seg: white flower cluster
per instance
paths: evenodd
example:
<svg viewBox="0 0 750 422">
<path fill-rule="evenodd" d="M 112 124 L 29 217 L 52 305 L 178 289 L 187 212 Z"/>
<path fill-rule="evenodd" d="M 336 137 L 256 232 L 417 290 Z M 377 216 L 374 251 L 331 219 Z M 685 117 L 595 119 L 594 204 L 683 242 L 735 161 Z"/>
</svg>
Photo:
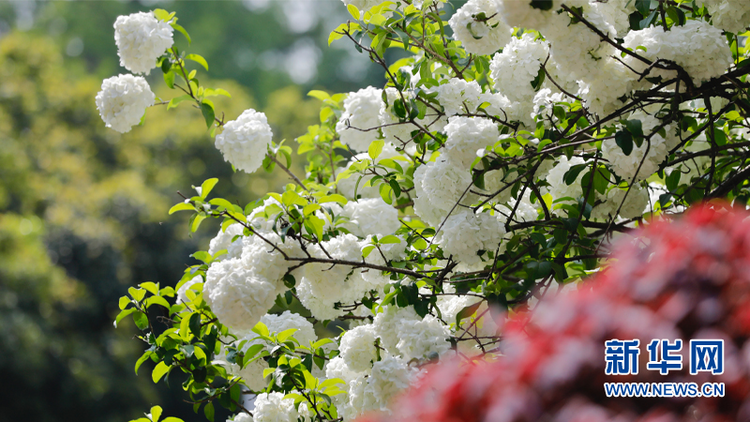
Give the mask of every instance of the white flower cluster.
<svg viewBox="0 0 750 422">
<path fill-rule="evenodd" d="M 173 43 L 173 28 L 169 23 L 156 18 L 152 12 L 140 12 L 125 16 L 119 16 L 114 24 L 115 32 L 115 41 L 118 48 L 118 54 L 120 58 L 120 65 L 134 73 L 148 74 L 150 70 L 156 67 L 156 61 Z"/>
<path fill-rule="evenodd" d="M 280 315 L 266 314 L 260 320 L 268 329 L 270 333 L 277 334 L 290 329 L 297 329 L 293 336 L 304 347 L 317 340 L 313 325 L 303 317 L 290 311 L 286 311 Z M 240 365 L 221 359 L 215 361 L 226 368 L 227 372 L 233 375 L 242 377 L 245 385 L 254 391 L 259 391 L 267 387 L 268 380 L 263 378 L 263 371 L 269 367 L 265 359 L 260 358 L 253 361 L 244 368 L 240 369 Z M 241 351 L 246 353 L 252 345 L 260 344 L 265 346 L 266 351 L 271 352 L 275 344 L 270 344 L 258 339 L 256 333 L 249 333 L 235 341 L 234 345 L 238 347 L 242 346 Z M 222 354 L 227 353 L 225 348 Z"/>
<path fill-rule="evenodd" d="M 445 321 L 451 324 L 454 329 L 454 334 L 456 338 L 458 351 L 467 356 L 476 356 L 482 354 L 482 346 L 491 342 L 490 337 L 497 336 L 499 328 L 497 324 L 493 319 L 486 303 L 481 303 L 473 313 L 462 319 L 460 325 L 454 326 L 456 318 L 459 312 L 468 307 L 479 303 L 481 298 L 469 295 L 448 295 L 439 297 L 437 304 Z M 450 285 L 444 292 L 450 294 L 455 293 L 455 289 Z"/>
<path fill-rule="evenodd" d="M 252 268 L 247 268 L 243 266 L 241 259 L 235 258 L 212 263 L 207 272 L 204 288 L 204 298 L 221 322 L 231 328 L 236 332 L 245 332 L 251 330 L 260 319 L 271 308 L 278 293 L 279 286 L 257 274 Z"/>
<path fill-rule="evenodd" d="M 366 152 L 371 142 L 379 138 L 380 116 L 380 110 L 383 105 L 382 96 L 382 90 L 370 86 L 362 89 L 354 93 L 350 93 L 344 101 L 344 110 L 336 126 L 336 132 L 339 134 L 341 142 L 347 145 L 357 151 Z"/>
<path fill-rule="evenodd" d="M 222 133 L 217 135 L 215 139 L 215 147 L 222 152 L 224 159 L 238 169 L 250 174 L 260 167 L 265 156 L 268 145 L 270 145 L 273 135 L 265 114 L 248 108 L 237 119 L 224 124 Z"/>
<path fill-rule="evenodd" d="M 545 179 L 549 185 L 548 191 L 554 200 L 568 197 L 576 199 L 582 195 L 581 180 L 585 171 L 580 172 L 575 181 L 569 185 L 565 183 L 564 176 L 573 166 L 586 163 L 581 157 L 571 157 L 569 160 L 566 156 L 561 156 L 558 162 L 548 173 Z"/>
<path fill-rule="evenodd" d="M 664 127 L 666 139 L 658 132 L 652 135 L 649 141 L 644 139 L 640 147 L 633 143 L 633 148 L 629 155 L 625 155 L 621 148 L 612 140 L 602 141 L 602 157 L 608 161 L 611 168 L 616 174 L 628 181 L 636 181 L 644 180 L 657 171 L 659 166 L 672 148 L 676 146 L 678 140 L 674 134 L 672 124 Z M 657 118 L 642 111 L 638 111 L 629 116 L 628 120 L 640 120 L 644 136 L 648 137 L 661 123 Z"/>
<path fill-rule="evenodd" d="M 241 259 L 243 266 L 251 269 L 256 274 L 280 286 L 283 286 L 282 279 L 284 275 L 293 263 L 286 260 L 280 251 L 283 251 L 287 256 L 298 257 L 304 255 L 298 242 L 287 236 L 282 243 L 280 236 L 272 232 L 262 233 L 262 236 L 249 236 L 242 239 L 243 246 L 241 254 Z"/>
<path fill-rule="evenodd" d="M 133 126 L 139 124 L 147 108 L 154 104 L 155 96 L 147 82 L 143 77 L 126 74 L 122 74 L 104 80 L 95 100 L 100 115 L 107 127 L 121 133 L 128 133 Z"/>
<path fill-rule="evenodd" d="M 298 422 L 299 419 L 306 420 L 311 420 L 312 416 L 307 407 L 306 402 L 300 405 L 299 410 L 295 408 L 294 399 L 290 398 L 284 399 L 285 394 L 277 392 L 261 393 L 255 399 L 255 407 L 253 411 L 253 422 Z"/>
<path fill-rule="evenodd" d="M 469 271 L 480 269 L 487 264 L 487 253 L 495 253 L 505 234 L 505 229 L 502 223 L 495 217 L 487 213 L 476 214 L 465 210 L 455 212 L 447 218 L 441 230 L 436 237 L 436 241 L 443 249 L 447 255 L 452 255 L 454 260 L 460 263 L 457 269 Z M 478 255 L 479 251 L 486 251 L 483 256 Z"/>
<path fill-rule="evenodd" d="M 650 27 L 637 31 L 632 31 L 625 37 L 623 46 L 632 50 L 650 60 L 664 59 L 673 61 L 684 69 L 690 76 L 696 85 L 723 74 L 733 62 L 732 55 L 726 40 L 719 29 L 702 20 L 690 20 L 683 26 L 674 26 L 665 32 L 663 28 L 659 26 Z M 629 56 L 624 59 L 626 63 L 638 72 L 643 72 L 649 65 Z M 653 70 L 649 73 L 650 77 L 660 76 L 673 79 L 677 72 L 669 70 Z"/>
<path fill-rule="evenodd" d="M 378 337 L 373 325 L 362 325 L 345 332 L 341 338 L 339 348 L 341 357 L 352 371 L 359 372 L 365 372 L 372 368 L 372 363 L 377 361 L 377 350 L 375 344 Z"/>
<path fill-rule="evenodd" d="M 444 110 L 446 116 L 449 117 L 457 114 L 470 113 L 474 113 L 481 102 L 480 97 L 482 93 L 482 89 L 476 81 L 468 82 L 462 79 L 457 78 L 453 78 L 437 87 L 438 99 Z"/>
<path fill-rule="evenodd" d="M 497 124 L 491 120 L 479 117 L 467 117 L 455 116 L 450 118 L 445 130 L 447 137 L 444 154 L 451 162 L 456 164 L 461 167 L 468 169 L 473 161 L 477 158 L 477 151 L 492 146 L 499 138 L 499 132 Z"/>
<path fill-rule="evenodd" d="M 394 396 L 408 387 L 415 379 L 417 375 L 417 369 L 408 366 L 405 360 L 397 357 L 388 355 L 381 360 L 373 363 L 371 371 L 365 373 L 357 372 L 348 367 L 344 360 L 340 356 L 331 360 L 326 367 L 326 377 L 331 378 L 339 378 L 345 381 L 347 386 L 347 394 L 338 395 L 333 397 L 340 415 L 347 421 L 353 420 L 366 413 L 374 412 L 390 414 L 388 406 Z"/>
<path fill-rule="evenodd" d="M 379 197 L 378 198 L 362 199 L 355 201 L 348 202 L 344 207 L 341 215 L 350 219 L 347 223 L 341 225 L 354 234 L 360 237 L 365 237 L 369 234 L 381 236 L 391 234 L 398 230 L 401 224 L 398 218 L 398 211 Z"/>
<path fill-rule="evenodd" d="M 296 287 L 299 299 L 306 308 L 317 318 L 323 320 L 333 319 L 344 314 L 342 310 L 333 309 L 336 303 L 352 303 L 356 300 L 361 299 L 366 292 L 377 287 L 370 285 L 362 275 L 362 270 L 352 269 L 351 265 L 336 265 L 315 263 L 305 265 L 302 271 L 303 275 Z M 309 249 L 312 256 L 322 259 L 331 259 L 353 262 L 362 262 L 360 245 L 357 237 L 351 234 L 346 234 L 323 242 L 319 245 L 313 245 Z"/>
<path fill-rule="evenodd" d="M 514 37 L 503 50 L 503 52 L 495 54 L 490 65 L 491 74 L 494 88 L 504 95 L 510 101 L 510 107 L 507 111 L 510 120 L 518 120 L 528 127 L 534 127 L 534 121 L 532 113 L 535 91 L 531 84 L 541 71 L 541 67 L 548 55 L 548 46 L 546 42 L 536 40 L 532 34 L 526 33 L 519 38 Z"/>
<path fill-rule="evenodd" d="M 240 224 L 230 224 L 224 231 L 221 227 L 216 236 L 210 241 L 209 246 L 208 253 L 214 256 L 221 250 L 227 250 L 226 254 L 220 255 L 217 259 L 224 259 L 239 258 L 242 254 L 243 243 L 241 237 L 244 232 L 244 227 Z"/>
<path fill-rule="evenodd" d="M 712 24 L 716 27 L 735 34 L 743 33 L 750 24 L 750 3 L 742 1 L 724 0 L 703 0 L 702 2 L 708 10 L 712 18 Z"/>
<path fill-rule="evenodd" d="M 635 184 L 629 190 L 616 187 L 611 188 L 607 193 L 602 203 L 595 206 L 592 211 L 591 217 L 595 219 L 607 220 L 619 216 L 625 219 L 629 219 L 642 216 L 647 207 L 649 200 L 649 192 L 639 184 Z M 617 212 L 619 207 L 619 214 Z"/>
<path fill-rule="evenodd" d="M 499 16 L 495 0 L 470 0 L 454 13 L 449 22 L 455 37 L 459 40 L 466 51 L 473 54 L 489 55 L 504 47 L 510 39 L 512 30 Z"/>
<path fill-rule="evenodd" d="M 462 169 L 451 162 L 441 157 L 434 161 L 418 167 L 414 173 L 414 182 L 416 197 L 414 201 L 414 211 L 421 219 L 429 224 L 437 226 L 459 200 L 467 189 L 472 183 L 471 175 L 467 169 Z M 465 195 L 461 203 L 472 202 Z"/>
<path fill-rule="evenodd" d="M 531 1 L 507 0 L 497 0 L 497 5 L 498 13 L 509 26 L 530 29 L 539 29 L 543 28 L 551 17 L 553 11 L 558 9 L 562 2 L 559 0 L 554 0 L 549 4 L 550 8 L 547 10 L 533 7 Z M 547 3 L 545 2 L 538 2 L 541 4 Z"/>
</svg>

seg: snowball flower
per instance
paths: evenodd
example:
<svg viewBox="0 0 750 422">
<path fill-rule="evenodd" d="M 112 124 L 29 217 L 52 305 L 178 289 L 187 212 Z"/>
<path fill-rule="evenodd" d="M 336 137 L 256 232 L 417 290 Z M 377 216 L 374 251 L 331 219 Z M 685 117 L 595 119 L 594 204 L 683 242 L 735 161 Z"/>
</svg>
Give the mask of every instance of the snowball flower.
<svg viewBox="0 0 750 422">
<path fill-rule="evenodd" d="M 212 263 L 207 272 L 204 287 L 204 298 L 221 322 L 236 331 L 250 331 L 272 306 L 277 295 L 277 286 L 273 283 L 254 274 L 252 270 L 245 268 L 242 264 L 240 259 L 235 258 Z"/>
<path fill-rule="evenodd" d="M 369 285 L 364 281 L 361 270 L 357 269 L 353 270 L 351 266 L 342 264 L 333 265 L 324 263 L 314 263 L 303 266 L 303 275 L 297 286 L 298 297 L 303 305 L 318 319 L 331 319 L 344 314 L 341 310 L 334 309 L 335 303 L 351 303 L 360 298 L 369 290 Z M 351 234 L 345 234 L 309 247 L 309 251 L 313 257 L 321 259 L 331 259 L 354 262 L 362 262 L 362 257 L 357 237 Z"/>
<path fill-rule="evenodd" d="M 414 183 L 416 195 L 414 209 L 416 214 L 424 221 L 432 225 L 438 225 L 459 200 L 468 187 L 472 186 L 472 180 L 470 172 L 451 161 L 440 157 L 437 161 L 428 163 L 417 168 L 414 174 Z M 464 195 L 462 203 L 471 202 L 471 196 Z"/>
<path fill-rule="evenodd" d="M 608 191 L 603 203 L 597 205 L 592 211 L 591 218 L 602 219 L 615 218 L 619 207 L 619 215 L 623 218 L 629 219 L 642 216 L 649 202 L 649 192 L 638 184 L 631 187 L 629 192 L 625 189 L 614 187 Z"/>
<path fill-rule="evenodd" d="M 384 307 L 383 311 L 375 315 L 372 326 L 375 331 L 377 336 L 381 339 L 381 344 L 390 354 L 398 354 L 399 352 L 396 346 L 400 340 L 397 327 L 407 321 L 420 321 L 421 319 L 416 312 L 413 307 L 407 307 L 401 308 L 394 305 Z"/>
<path fill-rule="evenodd" d="M 661 26 L 656 26 L 637 31 L 631 31 L 624 39 L 623 47 L 633 50 L 642 56 L 653 61 L 659 59 L 671 60 L 682 67 L 690 76 L 696 85 L 723 74 L 733 62 L 732 55 L 725 37 L 719 29 L 702 20 L 690 20 L 683 26 L 673 26 L 670 30 L 665 32 Z M 648 65 L 628 55 L 623 61 L 640 73 L 644 71 Z M 665 78 L 673 78 L 677 76 L 675 71 L 651 69 L 650 77 L 661 76 Z M 645 47 L 645 51 L 637 47 Z"/>
<path fill-rule="evenodd" d="M 348 202 L 344 207 L 341 215 L 350 219 L 348 223 L 341 225 L 354 234 L 361 237 L 365 237 L 369 234 L 381 236 L 391 234 L 398 230 L 401 224 L 398 218 L 398 211 L 379 197 L 378 198 L 362 199 L 355 201 Z"/>
<path fill-rule="evenodd" d="M 95 100 L 100 115 L 107 127 L 121 133 L 128 133 L 133 126 L 139 124 L 147 108 L 154 104 L 155 96 L 146 80 L 142 77 L 125 74 L 121 74 L 104 80 Z"/>
<path fill-rule="evenodd" d="M 192 286 L 203 282 L 203 278 L 199 275 L 187 281 L 178 289 L 176 302 L 177 304 L 186 303 L 191 302 L 187 297 L 187 291 L 190 290 Z"/>
<path fill-rule="evenodd" d="M 221 227 L 216 236 L 210 241 L 209 245 L 208 254 L 214 255 L 221 250 L 226 250 L 227 253 L 219 256 L 218 259 L 240 258 L 243 245 L 242 236 L 245 228 L 240 224 L 230 224 L 224 231 Z M 236 236 L 241 236 L 235 239 Z"/>
<path fill-rule="evenodd" d="M 518 27 L 538 30 L 543 28 L 562 2 L 558 0 L 553 1 L 550 8 L 546 10 L 533 7 L 531 1 L 507 0 L 497 0 L 497 9 L 498 15 L 502 17 L 506 24 L 512 27 Z M 543 5 L 546 2 L 538 2 Z"/>
<path fill-rule="evenodd" d="M 477 157 L 477 150 L 490 147 L 499 140 L 499 131 L 496 123 L 489 119 L 478 117 L 466 117 L 454 116 L 449 119 L 449 122 L 445 129 L 447 136 L 447 140 L 445 144 L 445 156 L 450 160 L 468 169 L 471 164 Z"/>
<path fill-rule="evenodd" d="M 557 164 L 551 169 L 545 179 L 549 185 L 548 191 L 555 200 L 566 197 L 573 198 L 577 198 L 582 194 L 581 189 L 581 179 L 586 171 L 581 171 L 575 181 L 569 185 L 564 181 L 564 176 L 573 166 L 585 163 L 583 159 L 579 157 L 573 157 L 569 159 L 563 155 Z"/>
<path fill-rule="evenodd" d="M 277 285 L 280 293 L 284 290 L 282 279 L 288 270 L 295 262 L 286 260 L 279 250 L 283 251 L 288 257 L 299 257 L 304 255 L 299 244 L 295 239 L 288 237 L 282 242 L 280 236 L 274 233 L 264 233 L 262 238 L 259 236 L 250 236 L 243 238 L 242 243 L 241 261 L 244 267 L 249 269 L 252 273 Z"/>
<path fill-rule="evenodd" d="M 390 413 L 388 406 L 392 397 L 407 388 L 416 376 L 417 370 L 408 366 L 405 360 L 391 356 L 386 356 L 380 361 L 374 363 L 372 369 L 372 374 L 363 381 L 364 386 L 361 396 L 354 391 L 350 391 L 350 401 L 355 409 L 362 409 L 362 411 L 373 410 L 378 410 L 383 412 Z M 361 407 L 356 405 L 362 403 Z"/>
<path fill-rule="evenodd" d="M 268 145 L 270 145 L 273 135 L 265 114 L 248 108 L 237 119 L 226 123 L 221 134 L 216 136 L 215 145 L 223 154 L 225 161 L 230 162 L 234 167 L 247 173 L 252 173 L 260 167 L 265 156 Z"/>
<path fill-rule="evenodd" d="M 376 334 L 374 327 L 371 325 L 362 325 L 345 332 L 341 338 L 339 348 L 341 357 L 350 369 L 357 372 L 363 372 L 369 370 L 372 366 L 372 362 L 377 361 L 377 349 L 375 348 Z"/>
<path fill-rule="evenodd" d="M 449 21 L 455 37 L 461 42 L 466 51 L 473 54 L 486 55 L 491 54 L 505 46 L 510 39 L 512 29 L 498 16 L 495 0 L 470 0 L 455 12 Z"/>
<path fill-rule="evenodd" d="M 396 327 L 399 339 L 396 348 L 405 359 L 420 358 L 430 357 L 431 354 L 442 355 L 450 349 L 450 344 L 448 341 L 450 334 L 450 329 L 444 325 L 435 317 L 431 315 L 426 315 L 422 320 L 405 319 L 397 322 Z"/>
<path fill-rule="evenodd" d="M 115 32 L 115 41 L 118 48 L 118 54 L 120 58 L 120 65 L 134 73 L 149 74 L 150 70 L 156 67 L 156 60 L 168 49 L 173 45 L 173 28 L 169 23 L 156 18 L 152 12 L 140 12 L 125 16 L 119 16 L 114 24 Z"/>
<path fill-rule="evenodd" d="M 621 177 L 629 181 L 639 181 L 647 178 L 658 170 L 659 166 L 667 156 L 668 152 L 674 147 L 678 141 L 677 137 L 673 134 L 672 125 L 667 125 L 663 128 L 667 134 L 666 139 L 658 133 L 654 133 L 648 142 L 645 138 L 640 147 L 633 143 L 633 148 L 629 155 L 625 155 L 621 148 L 612 140 L 602 142 L 602 157 L 608 161 L 612 170 Z M 644 136 L 648 137 L 661 124 L 660 120 L 641 111 L 637 111 L 630 116 L 628 120 L 640 120 Z"/>
<path fill-rule="evenodd" d="M 443 248 L 446 256 L 453 255 L 453 259 L 459 263 L 458 270 L 471 270 L 483 267 L 485 263 L 479 255 L 477 251 L 484 251 L 488 253 L 495 253 L 505 234 L 504 226 L 493 216 L 488 213 L 475 214 L 466 210 L 455 211 L 451 216 L 447 218 L 441 230 L 436 236 L 437 243 Z M 484 254 L 484 259 L 487 260 L 487 254 Z"/>
<path fill-rule="evenodd" d="M 364 152 L 368 150 L 369 144 L 373 141 L 379 138 L 380 116 L 381 107 L 383 106 L 382 95 L 382 90 L 370 86 L 362 89 L 354 93 L 350 93 L 344 101 L 344 111 L 336 125 L 336 132 L 339 134 L 341 142 L 358 151 Z"/>
<path fill-rule="evenodd" d="M 246 413 L 240 413 L 236 415 L 231 419 L 227 419 L 227 422 L 253 422 L 253 417 Z"/>
<path fill-rule="evenodd" d="M 462 79 L 456 78 L 452 78 L 448 82 L 438 86 L 437 89 L 438 94 L 437 98 L 444 109 L 446 116 L 450 116 L 467 112 L 471 113 L 475 112 L 477 107 L 481 104 L 480 97 L 482 90 L 478 83 L 475 81 L 468 82 Z"/>
<path fill-rule="evenodd" d="M 307 346 L 318 339 L 313 326 L 307 319 L 296 313 L 286 311 L 279 315 L 271 314 L 264 315 L 260 321 L 264 323 L 271 333 L 277 334 L 290 329 L 298 329 L 292 336 L 299 341 L 302 346 Z"/>
<path fill-rule="evenodd" d="M 255 408 L 253 411 L 254 422 L 297 422 L 299 414 L 295 408 L 294 399 L 284 399 L 285 394 L 278 392 L 264 393 L 258 395 L 255 400 Z"/>
<path fill-rule="evenodd" d="M 750 25 L 750 3 L 742 1 L 728 0 L 704 0 L 703 2 L 712 17 L 712 24 L 716 27 L 735 34 L 740 34 Z"/>
</svg>

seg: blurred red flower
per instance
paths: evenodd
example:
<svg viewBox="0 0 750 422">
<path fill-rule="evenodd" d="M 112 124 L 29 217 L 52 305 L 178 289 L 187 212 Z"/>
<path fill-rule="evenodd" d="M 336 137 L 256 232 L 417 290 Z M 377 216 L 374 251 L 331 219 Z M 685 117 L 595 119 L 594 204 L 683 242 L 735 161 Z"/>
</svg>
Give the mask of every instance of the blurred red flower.
<svg viewBox="0 0 750 422">
<path fill-rule="evenodd" d="M 393 414 L 383 419 L 414 422 L 495 422 L 548 421 L 553 422 L 640 421 L 750 421 L 750 213 L 722 204 L 708 204 L 695 207 L 673 221 L 655 221 L 616 245 L 605 270 L 594 276 L 577 291 L 544 299 L 531 315 L 525 312 L 514 315 L 503 327 L 502 356 L 495 362 L 445 362 L 430 368 L 420 382 L 394 403 Z M 672 398 L 606 397 L 604 382 L 695 382 L 699 385 L 708 381 L 726 383 L 725 397 Z M 640 339 L 639 371 L 637 375 L 605 375 L 605 341 L 612 339 Z M 724 339 L 724 372 L 720 376 L 704 372 L 692 375 L 688 372 L 690 339 Z M 683 339 L 683 369 L 665 375 L 645 368 L 649 358 L 645 348 L 652 339 Z"/>
</svg>

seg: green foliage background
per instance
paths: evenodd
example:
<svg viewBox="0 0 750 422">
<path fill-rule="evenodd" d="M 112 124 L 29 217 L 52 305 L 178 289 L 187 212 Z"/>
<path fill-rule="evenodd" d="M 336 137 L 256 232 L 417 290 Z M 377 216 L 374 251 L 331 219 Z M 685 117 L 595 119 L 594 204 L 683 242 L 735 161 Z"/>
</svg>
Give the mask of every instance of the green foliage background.
<svg viewBox="0 0 750 422">
<path fill-rule="evenodd" d="M 104 128 L 93 101 L 102 79 L 125 71 L 119 67 L 111 26 L 118 15 L 156 8 L 134 2 L 40 2 L 32 12 L 33 26 L 19 18 L 25 13 L 12 3 L 0 4 L 0 23 L 5 23 L 0 43 L 0 373 L 5 393 L 0 406 L 2 420 L 67 421 L 123 421 L 138 417 L 153 404 L 162 404 L 166 414 L 192 420 L 196 418 L 181 400 L 180 379 L 174 378 L 171 392 L 153 384 L 148 376 L 136 377 L 132 368 L 142 349 L 132 338 L 136 330 L 113 329 L 112 321 L 117 312 L 117 299 L 130 286 L 149 280 L 173 286 L 191 261 L 189 253 L 206 246 L 208 230 L 201 230 L 201 237 L 187 237 L 186 216 L 166 216 L 167 209 L 178 200 L 177 190 L 191 196 L 191 184 L 213 177 L 232 182 L 217 185 L 216 194 L 243 204 L 287 182 L 281 175 L 232 173 L 208 136 L 202 119 L 187 105 L 171 111 L 156 107 L 147 111 L 146 120 L 162 122 L 139 127 L 124 136 Z M 230 90 L 234 98 L 215 100 L 230 120 L 247 108 L 258 107 L 267 113 L 277 140 L 299 136 L 317 119 L 317 102 L 304 96 L 310 88 L 344 91 L 380 82 L 373 66 L 358 74 L 363 80 L 342 80 L 340 70 L 349 53 L 344 50 L 325 47 L 325 40 L 333 25 L 320 20 L 302 35 L 291 32 L 283 22 L 282 3 L 272 2 L 264 12 L 252 12 L 239 1 L 227 2 L 177 2 L 169 4 L 196 41 L 190 50 L 200 53 L 212 64 L 210 85 Z M 264 66 L 262 61 L 281 53 L 300 39 L 308 39 L 321 46 L 317 77 L 305 86 L 295 86 L 283 68 Z M 153 86 L 161 87 L 159 72 L 149 76 Z M 228 58 L 239 56 L 248 59 L 243 67 Z"/>
</svg>

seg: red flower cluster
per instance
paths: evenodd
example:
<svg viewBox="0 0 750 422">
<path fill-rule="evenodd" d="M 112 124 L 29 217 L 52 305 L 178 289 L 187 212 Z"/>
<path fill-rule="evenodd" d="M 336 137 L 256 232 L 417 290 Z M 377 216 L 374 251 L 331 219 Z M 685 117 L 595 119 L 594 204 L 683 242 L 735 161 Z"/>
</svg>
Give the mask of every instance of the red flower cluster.
<svg viewBox="0 0 750 422">
<path fill-rule="evenodd" d="M 658 221 L 636 232 L 634 237 L 616 247 L 607 269 L 594 277 L 578 291 L 543 300 L 532 315 L 524 313 L 513 316 L 503 329 L 502 357 L 495 363 L 444 363 L 431 368 L 419 384 L 400 398 L 388 420 L 416 422 L 528 421 L 573 422 L 623 421 L 750 421 L 750 224 L 750 213 L 715 204 L 693 208 L 674 222 Z M 604 382 L 694 382 L 700 385 L 706 381 L 726 383 L 725 397 L 664 398 L 606 397 Z M 640 339 L 639 371 L 637 375 L 605 375 L 605 341 L 612 339 Z M 690 339 L 724 339 L 724 371 L 721 376 L 702 372 L 689 375 L 689 343 Z M 648 355 L 645 348 L 654 339 L 683 339 L 683 369 L 665 375 L 647 369 Z"/>
</svg>

